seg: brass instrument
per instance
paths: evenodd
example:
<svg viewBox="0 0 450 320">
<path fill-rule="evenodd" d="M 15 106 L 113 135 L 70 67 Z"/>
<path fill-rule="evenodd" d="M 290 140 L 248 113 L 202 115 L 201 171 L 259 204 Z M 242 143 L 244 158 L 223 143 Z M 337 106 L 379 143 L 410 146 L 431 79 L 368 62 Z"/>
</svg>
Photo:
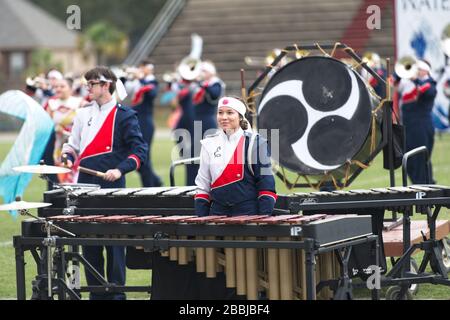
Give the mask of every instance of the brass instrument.
<svg viewBox="0 0 450 320">
<path fill-rule="evenodd" d="M 401 58 L 400 58 L 395 65 L 395 71 L 397 75 L 401 78 L 406 79 L 411 79 L 417 77 L 418 71 L 417 63 L 417 59 L 412 56 L 405 56 Z"/>
<path fill-rule="evenodd" d="M 368 67 L 373 68 L 377 68 L 381 67 L 381 60 L 380 56 L 377 53 L 369 51 L 365 53 L 362 58 L 362 61 L 365 62 Z"/>
<path fill-rule="evenodd" d="M 198 79 L 200 75 L 201 71 L 201 60 L 190 56 L 186 56 L 180 63 L 177 68 L 177 71 L 181 78 L 185 80 L 192 81 Z"/>
<path fill-rule="evenodd" d="M 270 51 L 269 51 L 265 57 L 250 56 L 246 56 L 244 59 L 245 63 L 249 66 L 260 67 L 264 67 L 270 65 L 271 65 L 278 55 L 280 55 L 282 51 L 278 48 L 275 48 Z M 304 50 L 297 50 L 295 55 L 297 59 L 299 59 L 303 57 L 308 55 L 308 52 Z M 281 65 L 284 65 L 291 61 L 291 59 L 285 57 L 280 61 Z"/>
</svg>

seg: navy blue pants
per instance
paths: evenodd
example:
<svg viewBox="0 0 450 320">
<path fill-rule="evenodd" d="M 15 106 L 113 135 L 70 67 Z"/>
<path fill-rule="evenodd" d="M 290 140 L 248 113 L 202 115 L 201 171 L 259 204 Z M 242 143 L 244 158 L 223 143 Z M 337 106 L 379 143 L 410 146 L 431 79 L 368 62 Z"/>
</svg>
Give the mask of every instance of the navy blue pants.
<svg viewBox="0 0 450 320">
<path fill-rule="evenodd" d="M 106 248 L 107 265 L 106 268 L 106 278 L 108 282 L 117 284 L 118 285 L 125 285 L 126 275 L 126 271 L 125 246 L 82 246 L 83 254 L 86 259 L 97 271 L 103 278 L 105 275 L 105 268 L 104 264 L 103 248 Z M 126 297 L 125 293 L 90 293 L 90 300 L 125 300 Z M 87 269 L 85 273 L 87 284 L 91 286 L 99 285 L 101 284 Z"/>
<path fill-rule="evenodd" d="M 421 146 L 425 146 L 428 149 L 430 160 L 434 144 L 434 128 L 431 121 L 427 121 L 422 118 L 417 118 L 404 118 L 405 131 L 406 135 L 406 152 Z M 430 171 L 427 173 L 427 165 L 425 156 L 422 154 L 418 154 L 408 159 L 407 173 L 413 184 L 426 184 L 430 182 L 433 183 L 432 171 L 431 166 L 431 160 L 430 163 Z M 426 180 L 429 176 L 430 181 Z"/>
<path fill-rule="evenodd" d="M 151 149 L 152 141 L 154 133 L 154 125 L 152 116 L 146 116 L 138 115 L 139 124 L 143 137 L 144 141 L 147 143 L 149 151 L 147 159 L 141 166 L 138 171 L 141 181 L 143 187 L 157 187 L 162 185 L 160 177 L 156 175 L 152 168 L 151 153 Z"/>
</svg>

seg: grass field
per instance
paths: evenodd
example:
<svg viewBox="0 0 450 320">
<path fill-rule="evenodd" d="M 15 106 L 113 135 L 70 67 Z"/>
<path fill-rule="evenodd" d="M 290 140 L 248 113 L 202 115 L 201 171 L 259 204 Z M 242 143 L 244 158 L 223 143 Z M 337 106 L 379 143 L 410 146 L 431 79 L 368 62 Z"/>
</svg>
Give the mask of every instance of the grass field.
<svg viewBox="0 0 450 320">
<path fill-rule="evenodd" d="M 20 227 L 21 217 L 11 217 L 8 213 L 0 212 L 0 299 L 16 299 L 14 247 L 12 245 L 12 236 L 20 234 Z M 437 136 L 432 158 L 434 174 L 438 184 L 445 185 L 450 185 L 450 135 Z M 382 169 L 382 155 L 375 158 L 375 162 L 356 179 L 351 188 L 358 189 L 378 187 L 384 187 L 389 185 L 389 178 L 388 171 Z M 154 167 L 158 174 L 163 178 L 165 185 L 169 185 L 169 168 L 173 145 L 169 138 L 155 139 L 152 149 Z M 429 285 L 421 285 L 416 299 L 450 299 L 450 291 L 448 287 Z M 24 201 L 42 201 L 42 195 L 45 189 L 45 182 L 34 176 L 24 195 Z M 143 270 L 127 270 L 127 285 L 144 285 L 149 283 L 150 272 Z M 28 252 L 26 257 L 27 291 L 27 297 L 31 295 L 31 281 L 35 275 L 35 265 L 30 254 Z M 136 173 L 132 173 L 127 176 L 127 187 L 140 187 L 140 182 Z M 13 142 L 0 142 L 0 161 L 3 160 L 11 146 Z M 178 168 L 176 174 L 176 181 L 180 186 L 183 182 L 183 168 Z M 277 179 L 277 193 L 283 193 L 291 192 Z M 128 298 L 147 299 L 149 295 L 143 294 L 128 294 Z M 440 219 L 450 219 L 450 212 L 445 208 L 440 215 Z M 397 170 L 396 175 L 397 185 L 401 185 L 401 173 Z M 365 291 L 357 291 L 357 297 L 369 297 Z M 412 219 L 425 219 L 420 215 L 416 214 Z M 416 254 L 416 258 L 421 257 Z"/>
</svg>

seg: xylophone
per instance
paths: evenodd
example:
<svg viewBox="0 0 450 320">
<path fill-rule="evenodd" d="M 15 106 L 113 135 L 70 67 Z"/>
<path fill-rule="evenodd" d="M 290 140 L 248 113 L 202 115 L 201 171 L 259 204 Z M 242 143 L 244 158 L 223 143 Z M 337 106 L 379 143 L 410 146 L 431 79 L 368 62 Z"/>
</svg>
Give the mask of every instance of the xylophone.
<svg viewBox="0 0 450 320">
<path fill-rule="evenodd" d="M 315 288 L 321 281 L 328 281 L 341 278 L 349 262 L 332 253 L 339 248 L 347 248 L 357 244 L 376 240 L 372 235 L 371 216 L 346 215 L 342 216 L 329 216 L 322 214 L 307 216 L 293 214 L 273 216 L 261 215 L 227 217 L 223 216 L 198 217 L 190 215 L 174 215 L 170 216 L 154 215 L 139 216 L 135 215 L 61 215 L 47 217 L 60 227 L 77 235 L 76 245 L 87 245 L 97 238 L 97 242 L 118 240 L 125 245 L 133 245 L 132 240 L 143 239 L 138 247 L 150 251 L 161 250 L 166 257 L 182 266 L 195 261 L 196 272 L 204 274 L 206 278 L 214 278 L 221 269 L 225 272 L 227 288 L 235 288 L 238 295 L 243 295 L 250 299 L 257 299 L 261 292 L 266 292 L 268 299 L 303 299 L 316 297 Z M 32 239 L 45 237 L 44 222 L 35 220 L 22 221 L 22 237 Z M 329 289 L 323 291 L 323 297 L 332 297 Z M 309 274 L 306 266 L 309 258 Z M 59 235 L 56 229 L 53 234 Z M 59 243 L 64 243 L 63 237 Z"/>
<path fill-rule="evenodd" d="M 450 187 L 437 185 L 412 185 L 405 187 L 392 187 L 350 190 L 324 191 L 305 193 L 300 192 L 287 195 L 281 195 L 278 200 L 277 207 L 297 212 L 301 211 L 306 212 L 312 211 L 316 212 L 325 211 L 329 214 L 342 212 L 349 213 L 360 213 L 364 210 L 381 209 L 403 213 L 408 210 L 413 206 L 417 207 L 417 211 L 422 213 L 427 206 L 432 205 L 442 205 L 448 207 L 450 206 Z"/>
<path fill-rule="evenodd" d="M 46 210 L 39 210 L 38 212 L 41 217 L 57 215 L 68 212 L 83 215 L 94 215 L 99 213 L 98 209 L 102 209 L 101 214 L 108 215 L 122 215 L 126 214 L 137 215 L 162 214 L 164 215 L 185 214 L 194 214 L 194 206 L 193 198 L 196 187 L 192 186 L 185 187 L 166 187 L 144 188 L 100 189 L 80 187 L 67 192 L 63 189 L 56 189 L 45 192 L 44 197 L 45 201 L 54 204 Z"/>
<path fill-rule="evenodd" d="M 79 188 L 68 194 L 62 188 L 44 192 L 44 202 L 53 203 L 51 207 L 40 209 L 38 214 L 42 217 L 60 214 L 69 207 L 73 207 L 72 213 L 83 215 L 98 214 L 98 208 L 102 209 L 102 214 L 132 214 L 137 215 L 160 214 L 193 214 L 193 197 L 195 193 L 195 186 L 185 187 L 132 188 L 118 189 L 105 189 Z M 396 187 L 330 191 L 323 191 L 304 193 L 300 192 L 286 195 L 278 195 L 276 210 L 292 213 L 315 211 L 321 211 L 327 214 L 340 213 L 338 214 L 360 213 L 365 209 L 379 208 L 399 212 L 403 212 L 412 206 L 416 206 L 420 210 L 428 205 L 441 204 L 445 206 L 450 206 L 450 187 L 435 185 L 414 185 L 406 187 Z"/>
<path fill-rule="evenodd" d="M 409 279 L 404 277 L 405 263 L 412 251 L 418 249 L 429 250 L 424 259 L 433 254 L 435 222 L 441 207 L 450 207 L 450 187 L 431 185 L 415 185 L 407 187 L 374 188 L 363 190 L 299 193 L 278 196 L 274 217 L 249 216 L 241 217 L 194 217 L 193 198 L 195 187 L 176 187 L 117 189 L 76 188 L 69 192 L 65 190 L 54 190 L 44 193 L 44 201 L 52 203 L 52 207 L 40 208 L 38 212 L 40 217 L 54 219 L 58 225 L 76 234 L 77 239 L 59 238 L 55 242 L 61 245 L 118 244 L 135 247 L 143 247 L 147 251 L 169 251 L 168 256 L 182 264 L 190 260 L 198 262 L 200 272 L 204 264 L 205 275 L 213 276 L 221 264 L 225 271 L 233 264 L 236 271 L 227 273 L 227 282 L 233 283 L 234 274 L 236 290 L 250 298 L 264 289 L 271 298 L 316 298 L 317 279 L 337 279 L 338 273 L 347 280 L 356 274 L 348 272 L 357 269 L 356 275 L 363 277 L 362 272 L 366 266 L 381 263 L 382 270 L 386 270 L 382 241 L 383 218 L 386 211 L 403 213 L 405 255 L 388 275 L 390 283 L 410 285 L 419 278 Z M 22 236 L 15 239 L 17 264 L 21 264 L 23 251 L 41 243 L 43 238 L 42 223 L 25 221 L 22 226 Z M 424 242 L 423 247 L 410 248 L 409 235 L 409 220 L 414 211 L 426 214 L 430 230 L 430 239 Z M 287 266 L 298 271 L 304 265 L 303 273 L 280 272 L 274 277 L 269 265 Z M 278 287 L 272 279 L 277 279 L 283 288 L 292 283 L 292 288 L 276 294 L 269 288 Z M 321 263 L 323 254 L 334 252 L 339 259 L 338 263 L 332 263 L 329 256 L 327 263 Z M 255 270 L 253 262 L 243 266 L 242 261 L 254 261 L 256 256 L 258 272 L 249 272 L 243 281 L 243 269 Z M 283 256 L 293 263 L 277 263 L 267 257 L 277 256 L 279 260 Z M 352 252 L 344 260 L 336 248 L 345 248 Z M 231 256 L 230 249 L 234 252 L 235 264 L 225 263 Z M 438 273 L 431 281 L 446 283 Z M 305 285 L 290 279 L 301 279 L 307 281 Z M 374 236 L 377 241 L 379 250 L 374 249 Z M 335 287 L 335 299 L 340 289 Z M 322 270 L 329 277 L 321 277 Z M 243 258 L 248 251 L 249 259 Z M 338 264 L 339 272 L 333 269 Z M 21 267 L 17 276 L 21 278 Z M 259 274 L 258 281 L 253 275 Z M 281 280 L 285 276 L 290 280 Z M 19 297 L 24 297 L 22 290 Z M 248 279 L 253 279 L 249 285 Z"/>
</svg>

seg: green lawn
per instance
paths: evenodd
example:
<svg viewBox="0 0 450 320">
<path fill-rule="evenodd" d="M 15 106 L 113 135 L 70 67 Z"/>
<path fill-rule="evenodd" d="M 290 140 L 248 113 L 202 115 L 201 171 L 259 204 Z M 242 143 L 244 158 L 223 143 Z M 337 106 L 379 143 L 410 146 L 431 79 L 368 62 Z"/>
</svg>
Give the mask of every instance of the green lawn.
<svg viewBox="0 0 450 320">
<path fill-rule="evenodd" d="M 0 299 L 16 299 L 15 276 L 15 267 L 14 250 L 12 246 L 12 236 L 20 234 L 20 225 L 21 217 L 13 218 L 8 213 L 0 212 Z M 439 184 L 450 185 L 450 165 L 449 161 L 450 149 L 450 135 L 444 135 L 440 137 L 436 136 L 436 142 L 433 154 L 433 166 L 435 178 Z M 380 154 L 370 168 L 366 170 L 357 178 L 351 187 L 357 189 L 389 186 L 389 176 L 387 171 L 382 169 L 382 158 Z M 169 168 L 173 144 L 168 138 L 158 139 L 154 142 L 152 150 L 154 167 L 159 175 L 163 178 L 165 185 L 169 185 Z M 450 288 L 441 286 L 422 285 L 416 298 L 425 299 L 450 299 Z M 46 183 L 35 176 L 24 194 L 24 201 L 42 201 L 42 196 Z M 149 283 L 150 271 L 132 270 L 127 270 L 127 285 L 143 285 Z M 26 267 L 27 279 L 27 296 L 31 294 L 31 281 L 35 274 L 35 266 L 30 254 L 27 254 L 26 259 L 28 263 Z M 140 187 L 140 182 L 136 173 L 130 173 L 127 178 L 127 187 Z M 12 143 L 0 142 L 0 159 L 4 158 Z M 183 184 L 183 168 L 178 168 L 176 174 L 177 184 Z M 277 193 L 284 193 L 291 192 L 282 185 L 281 181 L 277 180 Z M 440 219 L 450 219 L 450 213 L 445 208 L 440 215 Z M 148 298 L 147 294 L 127 294 L 131 298 Z M 396 175 L 397 185 L 401 185 L 401 173 L 397 170 Z M 413 219 L 424 219 L 422 215 L 415 215 Z M 358 292 L 358 296 L 365 296 L 365 292 Z"/>
</svg>

